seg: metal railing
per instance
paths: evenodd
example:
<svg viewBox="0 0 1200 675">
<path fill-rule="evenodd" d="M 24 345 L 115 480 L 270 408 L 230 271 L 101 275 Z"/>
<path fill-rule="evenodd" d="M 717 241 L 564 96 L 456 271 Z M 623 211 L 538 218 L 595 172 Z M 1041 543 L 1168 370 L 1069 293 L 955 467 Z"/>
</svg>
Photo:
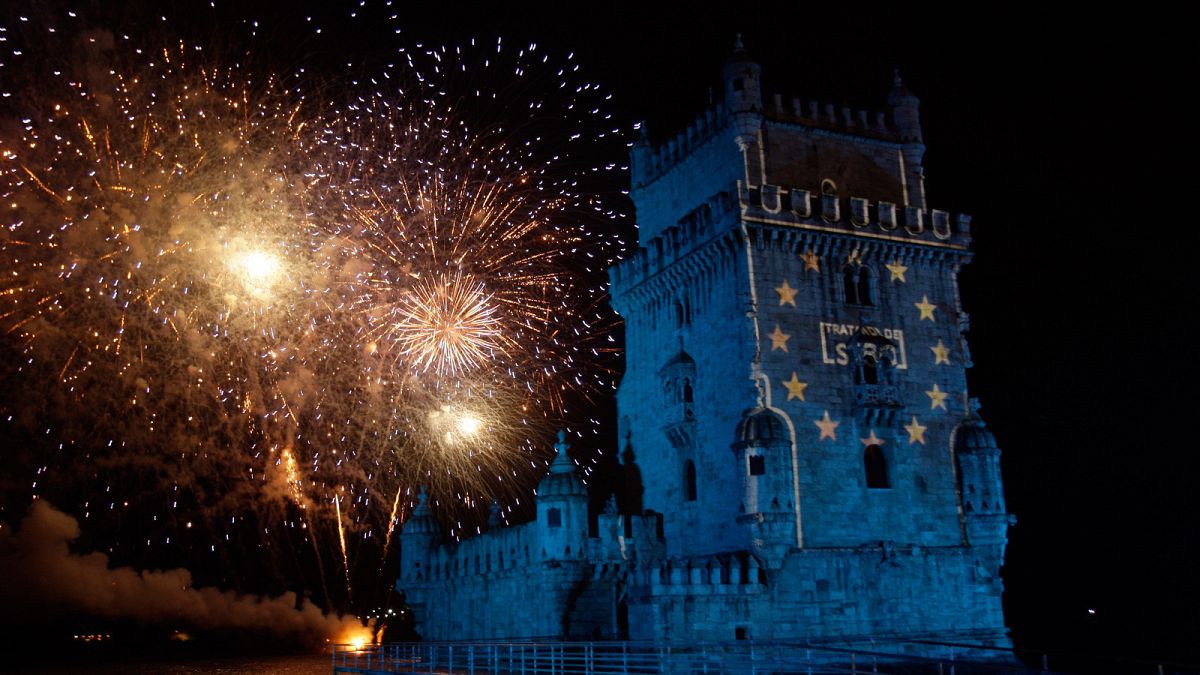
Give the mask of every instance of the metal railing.
<svg viewBox="0 0 1200 675">
<path fill-rule="evenodd" d="M 938 656 L 923 656 L 808 644 L 745 642 L 680 645 L 634 642 L 561 642 L 391 643 L 367 647 L 334 646 L 333 672 L 361 675 L 459 673 L 486 675 L 535 672 L 540 675 L 610 675 L 672 673 L 708 675 L 751 675 L 779 673 L 801 673 L 807 675 L 877 673 L 900 675 L 1026 675 L 1050 672 L 1024 668 L 1005 650 L 991 657 L 977 648 L 948 646 L 933 650 Z"/>
</svg>

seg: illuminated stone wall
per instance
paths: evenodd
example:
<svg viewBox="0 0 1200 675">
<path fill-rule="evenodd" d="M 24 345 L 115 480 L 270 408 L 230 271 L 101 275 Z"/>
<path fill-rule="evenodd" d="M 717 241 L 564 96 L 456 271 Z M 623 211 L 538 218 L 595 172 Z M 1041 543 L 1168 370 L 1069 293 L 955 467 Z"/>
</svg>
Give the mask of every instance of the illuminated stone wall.
<svg viewBox="0 0 1200 675">
<path fill-rule="evenodd" d="M 970 219 L 926 206 L 918 99 L 897 79 L 881 114 L 759 94 L 759 68 L 740 51 L 725 68 L 726 101 L 673 138 L 652 148 L 645 138 L 633 148 L 633 190 L 641 238 L 638 252 L 612 270 L 614 305 L 628 322 L 627 374 L 617 395 L 622 439 L 633 447 L 646 480 L 644 507 L 664 514 L 668 560 L 629 581 L 630 634 L 639 639 L 733 639 L 736 634 L 767 638 L 873 634 L 959 633 L 1005 640 L 999 575 L 1010 517 L 1003 510 L 996 444 L 968 405 L 965 370 L 971 366 L 956 275 L 970 260 Z M 670 395 L 673 363 L 682 351 L 692 360 L 694 434 L 681 434 L 663 395 Z M 733 558 L 743 551 L 758 562 L 758 576 L 730 581 Z M 697 501 L 687 501 L 686 462 L 697 466 Z M 957 447 L 970 436 L 972 449 Z"/>
<path fill-rule="evenodd" d="M 405 572 L 397 586 L 408 591 L 426 638 L 549 637 L 709 640 L 918 635 L 1006 645 L 1000 573 L 1011 518 L 1004 508 L 998 449 L 967 397 L 968 321 L 958 294 L 957 274 L 970 260 L 970 219 L 926 206 L 918 101 L 897 78 L 883 112 L 854 111 L 805 100 L 761 97 L 758 66 L 739 50 L 724 68 L 725 99 L 674 137 L 653 147 L 646 135 L 632 148 L 632 190 L 639 221 L 639 249 L 610 271 L 614 306 L 626 321 L 627 369 L 618 390 L 619 452 L 633 488 L 585 544 L 586 522 L 575 507 L 568 529 L 547 530 L 547 510 L 565 499 L 577 499 L 561 449 L 533 523 L 489 532 L 451 548 L 434 546 L 418 517 L 405 524 Z M 492 610 L 514 613 L 515 621 L 497 627 Z M 439 616 L 438 607 L 455 607 L 453 619 Z M 433 566 L 434 574 L 421 576 L 417 562 Z M 516 551 L 499 566 L 498 550 Z"/>
</svg>

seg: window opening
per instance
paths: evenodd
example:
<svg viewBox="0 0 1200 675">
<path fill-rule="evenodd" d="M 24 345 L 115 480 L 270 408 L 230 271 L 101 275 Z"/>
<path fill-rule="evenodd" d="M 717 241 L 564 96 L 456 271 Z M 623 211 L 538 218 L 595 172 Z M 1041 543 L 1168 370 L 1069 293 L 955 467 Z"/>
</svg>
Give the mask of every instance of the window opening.
<svg viewBox="0 0 1200 675">
<path fill-rule="evenodd" d="M 697 480 L 695 464 L 692 460 L 688 460 L 685 464 L 685 497 L 686 501 L 697 501 Z"/>
<path fill-rule="evenodd" d="M 864 464 L 866 479 L 866 487 L 871 488 L 889 488 L 887 464 L 882 449 L 879 445 L 868 445 L 864 452 Z"/>
<path fill-rule="evenodd" d="M 765 456 L 760 455 L 749 456 L 749 469 L 750 475 L 765 475 Z"/>
</svg>

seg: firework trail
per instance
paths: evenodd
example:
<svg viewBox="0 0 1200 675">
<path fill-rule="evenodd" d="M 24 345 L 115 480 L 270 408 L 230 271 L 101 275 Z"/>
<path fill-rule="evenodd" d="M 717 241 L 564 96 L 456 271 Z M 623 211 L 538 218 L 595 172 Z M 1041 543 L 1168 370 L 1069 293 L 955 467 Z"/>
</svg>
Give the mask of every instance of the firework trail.
<svg viewBox="0 0 1200 675">
<path fill-rule="evenodd" d="M 501 43 L 397 51 L 398 63 L 347 85 L 340 96 L 312 96 L 295 73 L 277 76 L 210 58 L 203 46 L 182 39 L 149 49 L 105 31 L 53 32 L 80 57 L 23 64 L 0 127 L 0 261 L 0 345 L 6 389 L 0 402 L 8 437 L 19 447 L 4 471 L 4 497 L 51 496 L 94 523 L 118 557 L 153 548 L 170 561 L 206 551 L 228 569 L 257 564 L 277 574 L 309 545 L 321 570 L 331 556 L 350 585 L 359 548 L 386 556 L 392 534 L 422 484 L 457 537 L 496 499 L 517 504 L 546 466 L 545 441 L 578 399 L 612 387 L 607 365 L 613 321 L 603 307 L 602 274 L 620 243 L 591 229 L 621 217 L 581 187 L 592 174 L 621 168 L 580 163 L 585 143 L 620 137 L 602 110 L 606 95 L 580 78 L 571 59 L 557 67 L 533 45 L 509 51 Z M 5 29 L 0 35 L 15 57 L 32 48 Z"/>
<path fill-rule="evenodd" d="M 589 337 L 604 333 L 587 325 L 591 318 L 580 311 L 594 302 L 596 289 L 584 286 L 572 268 L 572 247 L 584 247 L 585 233 L 569 224 L 556 221 L 573 196 L 551 182 L 543 167 L 522 168 L 503 139 L 481 138 L 457 117 L 452 104 L 436 99 L 398 107 L 386 96 L 378 93 L 339 116 L 349 128 L 326 125 L 338 168 L 350 157 L 357 163 L 344 179 L 331 169 L 319 175 L 326 188 L 341 195 L 346 214 L 330 239 L 345 243 L 349 276 L 339 329 L 353 325 L 362 363 L 348 372 L 363 379 L 353 390 L 366 393 L 359 409 L 377 417 L 363 428 L 392 430 L 381 442 L 404 456 L 393 464 L 409 472 L 408 485 L 427 484 L 436 495 L 471 495 L 487 504 L 497 488 L 514 488 L 534 444 L 545 438 L 563 407 L 564 392 L 587 388 L 595 370 Z"/>
</svg>

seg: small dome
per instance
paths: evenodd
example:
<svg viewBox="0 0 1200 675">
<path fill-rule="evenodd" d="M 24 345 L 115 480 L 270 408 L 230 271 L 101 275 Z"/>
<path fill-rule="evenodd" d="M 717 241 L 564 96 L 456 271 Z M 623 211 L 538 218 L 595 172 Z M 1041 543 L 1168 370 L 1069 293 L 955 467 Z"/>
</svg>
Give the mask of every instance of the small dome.
<svg viewBox="0 0 1200 675">
<path fill-rule="evenodd" d="M 573 471 L 572 473 L 549 473 L 538 485 L 537 495 L 539 499 L 549 497 L 587 497 L 587 488 Z"/>
<path fill-rule="evenodd" d="M 734 50 L 730 57 L 726 60 L 726 65 L 749 64 L 757 65 L 746 49 L 743 42 L 741 34 L 736 35 Z"/>
<path fill-rule="evenodd" d="M 555 444 L 556 456 L 549 468 L 549 472 L 538 484 L 537 492 L 539 498 L 550 497 L 570 497 L 587 496 L 587 488 L 575 473 L 575 464 L 570 458 L 568 452 L 570 445 L 566 441 L 565 431 L 560 430 L 558 434 L 558 443 Z"/>
<path fill-rule="evenodd" d="M 746 49 L 739 34 L 736 41 L 734 51 L 726 61 L 722 71 L 724 80 L 729 83 L 736 79 L 748 77 L 758 81 L 761 69 L 758 63 L 754 60 Z"/>
<path fill-rule="evenodd" d="M 895 69 L 893 84 L 888 96 L 889 103 L 894 106 L 907 102 L 917 101 L 918 100 L 914 92 L 903 82 L 898 69 Z"/>
<path fill-rule="evenodd" d="M 503 526 L 503 519 L 502 510 L 497 500 L 493 500 L 487 523 L 489 528 L 489 529 L 496 528 Z"/>
<path fill-rule="evenodd" d="M 403 525 L 402 534 L 409 535 L 436 532 L 437 526 L 428 503 L 428 498 L 424 486 L 420 486 L 416 503 Z"/>
<path fill-rule="evenodd" d="M 735 444 L 746 445 L 763 445 L 778 441 L 785 441 L 789 440 L 785 423 L 779 414 L 766 408 L 759 407 L 745 411 L 736 431 Z"/>
<path fill-rule="evenodd" d="M 994 450 L 998 448 L 995 437 L 986 427 L 982 419 L 974 415 L 958 427 L 955 438 L 955 448 L 957 452 L 972 452 L 980 450 Z"/>
</svg>

